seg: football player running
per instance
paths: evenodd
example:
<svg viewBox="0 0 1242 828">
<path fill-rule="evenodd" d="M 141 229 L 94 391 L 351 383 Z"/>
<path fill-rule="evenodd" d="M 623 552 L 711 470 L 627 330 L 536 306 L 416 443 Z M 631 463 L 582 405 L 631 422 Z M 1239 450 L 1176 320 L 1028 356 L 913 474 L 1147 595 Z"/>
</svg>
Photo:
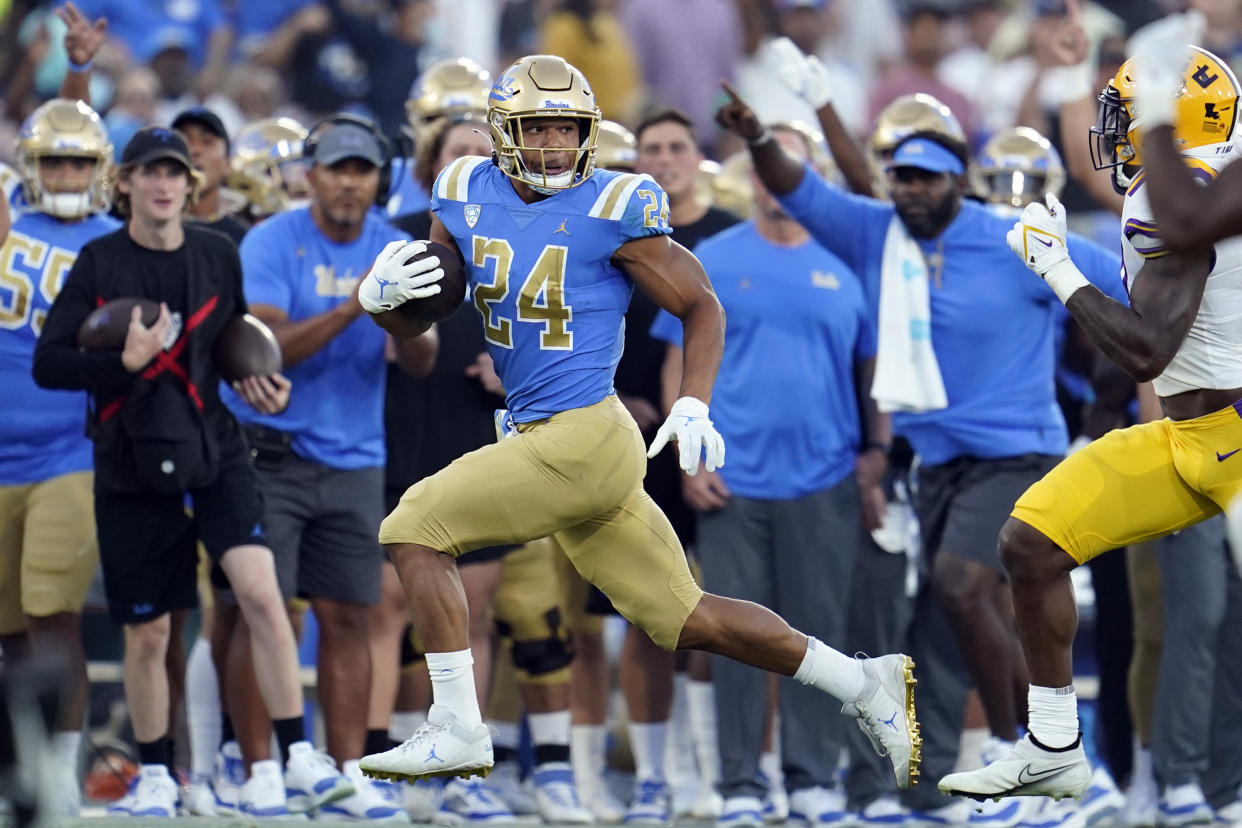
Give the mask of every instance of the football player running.
<svg viewBox="0 0 1242 828">
<path fill-rule="evenodd" d="M 1122 245 L 1131 309 L 1109 299 L 1088 285 L 1066 251 L 1066 213 L 1055 197 L 1029 205 L 1007 238 L 1014 251 L 1050 285 L 1096 345 L 1137 381 L 1151 381 L 1168 418 L 1113 432 L 1065 459 L 1019 499 L 1000 536 L 1000 551 L 1012 583 L 1017 620 L 1031 678 L 1028 735 L 1002 758 L 977 771 L 947 775 L 939 784 L 942 791 L 980 798 L 1010 795 L 1078 796 L 1086 789 L 1092 775 L 1081 744 L 1070 658 L 1077 617 L 1069 574 L 1075 567 L 1108 550 L 1166 535 L 1220 513 L 1242 487 L 1242 471 L 1233 457 L 1242 447 L 1242 336 L 1236 321 L 1242 314 L 1242 240 L 1175 250 L 1168 244 L 1154 215 L 1143 159 L 1148 117 L 1171 125 L 1183 164 L 1196 176 L 1211 180 L 1233 155 L 1239 85 L 1228 65 L 1203 49 L 1192 46 L 1168 85 L 1136 77 L 1135 60 L 1126 61 L 1100 97 L 1099 119 L 1093 131 L 1096 168 L 1113 170 L 1114 185 L 1125 188 Z"/>
<path fill-rule="evenodd" d="M 641 487 L 646 456 L 637 426 L 613 393 L 612 378 L 621 349 L 622 320 L 634 283 L 683 323 L 685 359 L 681 395 L 653 441 L 651 455 L 676 439 L 686 473 L 720 467 L 725 448 L 709 417 L 708 401 L 722 350 L 725 319 L 698 260 L 669 239 L 667 197 L 650 177 L 594 169 L 600 111 L 582 73 L 558 57 L 539 55 L 522 58 L 497 79 L 489 99 L 488 123 L 494 146 L 492 158 L 462 158 L 443 170 L 433 189 L 431 238 L 464 254 L 473 305 L 480 312 L 490 353 L 507 393 L 514 436 L 466 455 L 410 489 L 381 527 L 380 538 L 401 575 L 415 625 L 426 646 L 434 700 L 426 724 L 398 748 L 362 759 L 364 772 L 387 778 L 487 774 L 493 764 L 491 739 L 481 720 L 472 677 L 465 604 L 454 558 L 473 548 L 553 535 L 585 579 L 599 586 L 619 611 L 665 648 L 704 649 L 793 677 L 837 697 L 892 762 L 898 785 L 907 787 L 917 772 L 920 744 L 913 709 L 912 661 L 900 654 L 856 661 L 798 632 L 773 613 L 756 605 L 702 593 L 691 577 L 684 554 L 668 521 Z M 438 292 L 443 271 L 435 257 L 414 258 L 425 246 L 418 241 L 386 247 L 360 288 L 360 300 L 382 327 L 399 337 L 417 336 L 427 327 L 391 311 L 400 303 Z"/>
</svg>

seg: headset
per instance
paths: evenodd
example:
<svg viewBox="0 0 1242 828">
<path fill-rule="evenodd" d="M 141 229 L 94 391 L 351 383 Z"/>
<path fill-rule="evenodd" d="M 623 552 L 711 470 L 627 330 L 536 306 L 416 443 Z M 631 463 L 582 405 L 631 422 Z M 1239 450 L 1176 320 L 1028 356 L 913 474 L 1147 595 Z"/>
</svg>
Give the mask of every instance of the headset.
<svg viewBox="0 0 1242 828">
<path fill-rule="evenodd" d="M 384 161 L 379 168 L 379 177 L 375 205 L 384 208 L 392 194 L 392 173 L 394 153 L 392 142 L 371 119 L 350 113 L 339 113 L 313 124 L 303 144 L 303 156 L 313 164 L 319 136 L 326 128 L 335 125 L 352 125 L 366 130 L 377 140 Z"/>
</svg>

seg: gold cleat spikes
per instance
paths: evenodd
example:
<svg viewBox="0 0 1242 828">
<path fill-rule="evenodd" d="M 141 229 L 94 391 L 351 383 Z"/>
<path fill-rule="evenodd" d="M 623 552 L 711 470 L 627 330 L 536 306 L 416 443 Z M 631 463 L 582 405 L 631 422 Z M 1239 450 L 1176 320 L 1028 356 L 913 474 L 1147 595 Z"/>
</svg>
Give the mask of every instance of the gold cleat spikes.
<svg viewBox="0 0 1242 828">
<path fill-rule="evenodd" d="M 910 786 L 916 785 L 920 774 L 922 740 L 916 714 L 914 692 L 917 680 L 914 676 L 914 663 L 912 658 L 905 656 L 903 667 L 906 693 L 905 704 L 906 721 L 911 743 L 910 770 Z"/>
<path fill-rule="evenodd" d="M 492 766 L 482 768 L 472 769 L 461 769 L 438 771 L 415 775 L 404 774 L 384 771 L 362 770 L 363 776 L 370 778 L 396 782 L 407 782 L 412 784 L 421 779 L 440 778 L 468 778 L 472 776 L 488 777 L 492 770 Z"/>
</svg>

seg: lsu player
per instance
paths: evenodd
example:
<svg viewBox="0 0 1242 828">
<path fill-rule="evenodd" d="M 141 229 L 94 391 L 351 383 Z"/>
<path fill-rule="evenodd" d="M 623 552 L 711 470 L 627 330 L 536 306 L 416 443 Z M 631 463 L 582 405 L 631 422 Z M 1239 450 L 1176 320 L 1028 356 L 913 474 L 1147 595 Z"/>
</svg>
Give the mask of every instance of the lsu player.
<svg viewBox="0 0 1242 828">
<path fill-rule="evenodd" d="M 1183 160 L 1196 176 L 1212 179 L 1234 153 L 1239 84 L 1227 64 L 1203 49 L 1192 46 L 1174 85 L 1136 83 L 1134 59 L 1125 62 L 1102 94 L 1093 147 L 1097 168 L 1113 170 L 1115 184 L 1127 184 L 1122 219 L 1123 262 L 1133 311 L 1090 288 L 1065 249 L 1065 211 L 1055 198 L 1028 206 L 1008 237 L 1011 248 L 1051 286 L 1098 347 L 1137 381 L 1151 381 L 1168 418 L 1112 432 L 1065 459 L 1019 499 L 1000 537 L 1000 551 L 1013 585 L 1014 604 L 1031 678 L 1028 735 L 1003 757 L 976 771 L 945 776 L 940 789 L 980 798 L 1012 794 L 1078 796 L 1092 777 L 1081 745 L 1070 659 L 1077 617 L 1068 573 L 1075 567 L 1108 550 L 1166 535 L 1222 512 L 1242 487 L 1242 472 L 1229 463 L 1242 441 L 1242 338 L 1236 321 L 1242 316 L 1242 241 L 1232 238 L 1215 245 L 1175 251 L 1165 241 L 1153 211 L 1143 168 L 1144 118 L 1159 111 L 1158 122 L 1170 123 Z"/>
<path fill-rule="evenodd" d="M 23 124 L 18 139 L 16 165 L 26 211 L 17 213 L 0 253 L 0 381 L 6 397 L 0 417 L 0 646 L 9 657 L 34 649 L 61 651 L 68 659 L 70 683 L 54 739 L 58 767 L 66 777 L 56 784 L 66 814 L 76 816 L 79 807 L 78 756 L 87 692 L 87 674 L 80 630 L 80 612 L 98 562 L 92 500 L 92 447 L 85 435 L 86 395 L 36 387 L 31 375 L 33 352 L 44 320 L 83 244 L 118 228 L 118 222 L 106 216 L 113 149 L 99 116 L 82 101 L 54 99 L 36 109 Z"/>
<path fill-rule="evenodd" d="M 709 418 L 707 402 L 722 349 L 724 316 L 699 263 L 687 251 L 670 242 L 666 199 L 656 183 L 642 176 L 594 170 L 599 110 L 582 73 L 558 57 L 538 55 L 521 58 L 499 77 L 489 98 L 488 123 L 495 149 L 492 158 L 463 158 L 443 170 L 435 185 L 431 239 L 464 253 L 473 305 L 480 313 L 490 353 L 506 390 L 513 436 L 466 455 L 409 490 L 381 527 L 380 538 L 401 575 L 415 625 L 426 646 L 434 700 L 426 724 L 398 748 L 363 759 L 366 773 L 400 779 L 489 772 L 493 763 L 491 739 L 481 719 L 474 688 L 464 602 L 453 558 L 478 546 L 554 536 L 585 579 L 600 587 L 618 610 L 665 648 L 704 649 L 787 675 L 835 695 L 890 759 L 899 785 L 908 786 L 917 772 L 919 743 L 913 712 L 911 661 L 901 654 L 857 661 L 800 634 L 763 607 L 704 594 L 694 583 L 672 528 L 640 486 L 645 469 L 644 446 L 636 425 L 612 392 L 612 376 L 620 351 L 623 315 L 635 283 L 683 322 L 686 356 L 680 397 L 652 443 L 651 454 L 677 439 L 683 470 L 721 466 L 725 449 Z M 420 241 L 385 247 L 359 291 L 360 300 L 382 327 L 399 337 L 418 336 L 428 327 L 393 311 L 401 302 L 439 293 L 443 271 Z"/>
</svg>

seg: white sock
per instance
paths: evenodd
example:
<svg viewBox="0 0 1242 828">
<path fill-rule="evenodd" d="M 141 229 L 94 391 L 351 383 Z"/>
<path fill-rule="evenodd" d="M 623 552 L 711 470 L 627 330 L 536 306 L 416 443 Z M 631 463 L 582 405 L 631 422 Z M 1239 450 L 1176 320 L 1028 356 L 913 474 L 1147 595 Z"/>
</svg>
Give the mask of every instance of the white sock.
<svg viewBox="0 0 1242 828">
<path fill-rule="evenodd" d="M 426 713 L 422 711 L 396 711 L 391 715 L 388 733 L 389 737 L 400 744 L 412 737 L 417 729 L 426 721 Z"/>
<path fill-rule="evenodd" d="M 685 672 L 674 673 L 673 698 L 669 719 L 665 753 L 665 766 L 669 784 L 676 789 L 688 788 L 697 784 L 698 773 L 695 758 L 688 703 L 687 688 L 689 678 Z"/>
<path fill-rule="evenodd" d="M 581 795 L 585 797 L 601 785 L 606 758 L 606 747 L 607 731 L 605 725 L 571 725 L 571 758 L 575 779 Z"/>
<path fill-rule="evenodd" d="M 82 738 L 82 733 L 79 729 L 72 731 L 57 731 L 52 736 L 53 751 L 57 762 L 61 767 L 70 767 L 76 772 L 79 762 L 79 755 Z"/>
<path fill-rule="evenodd" d="M 646 723 L 638 723 L 630 722 L 627 727 L 636 771 L 636 778 L 641 781 L 652 780 L 665 782 L 664 761 L 668 726 L 666 722 Z"/>
<path fill-rule="evenodd" d="M 533 745 L 562 745 L 567 747 L 570 743 L 571 721 L 571 712 L 567 710 L 545 713 L 529 713 L 527 717 L 531 733 Z"/>
<path fill-rule="evenodd" d="M 185 682 L 185 701 L 191 758 L 191 773 L 206 778 L 213 777 L 215 770 L 215 757 L 221 741 L 222 725 L 218 678 L 211 652 L 210 641 L 200 637 L 195 640 L 187 659 Z"/>
<path fill-rule="evenodd" d="M 458 724 L 468 729 L 476 728 L 483 723 L 475 688 L 473 670 L 473 659 L 470 649 L 446 653 L 426 653 L 426 661 L 432 684 L 433 703 L 455 714 Z"/>
<path fill-rule="evenodd" d="M 503 748 L 508 748 L 516 751 L 520 742 L 521 729 L 519 724 L 514 722 L 492 720 L 487 723 L 495 730 L 493 737 L 493 746 Z"/>
<path fill-rule="evenodd" d="M 1067 747 L 1079 738 L 1079 724 L 1075 689 L 1072 685 L 1061 688 L 1042 687 L 1031 685 L 1028 690 L 1028 731 L 1038 742 L 1048 748 L 1057 749 Z"/>
<path fill-rule="evenodd" d="M 720 760 L 717 736 L 717 724 L 716 703 L 713 684 L 709 681 L 690 680 L 687 685 L 687 700 L 689 713 L 690 727 L 699 774 L 704 785 L 714 787 L 720 778 Z"/>
<path fill-rule="evenodd" d="M 783 788 L 784 784 L 781 754 L 777 745 L 773 750 L 762 753 L 759 759 L 759 769 L 767 781 L 769 790 L 777 790 Z"/>
<path fill-rule="evenodd" d="M 866 680 L 861 663 L 824 644 L 816 638 L 808 636 L 807 648 L 801 664 L 792 678 L 803 684 L 816 687 L 844 703 L 856 700 L 862 693 Z"/>
</svg>

